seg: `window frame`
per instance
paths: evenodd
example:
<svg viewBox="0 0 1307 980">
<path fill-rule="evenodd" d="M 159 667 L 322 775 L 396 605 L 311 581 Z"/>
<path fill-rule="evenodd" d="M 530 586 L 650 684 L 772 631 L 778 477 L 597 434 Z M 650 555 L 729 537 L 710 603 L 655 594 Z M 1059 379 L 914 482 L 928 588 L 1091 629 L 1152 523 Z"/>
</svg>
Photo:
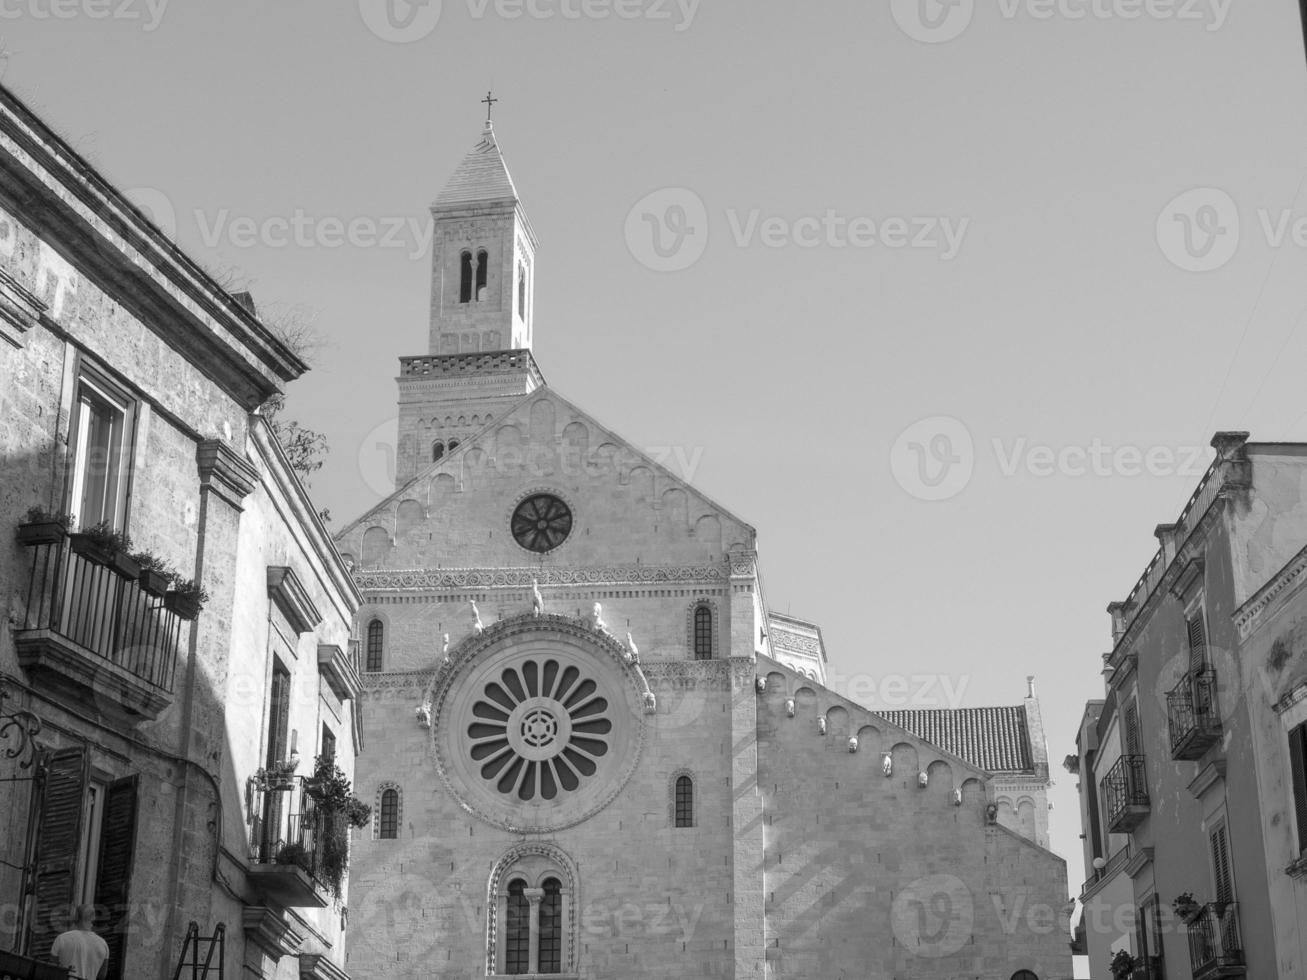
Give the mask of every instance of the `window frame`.
<svg viewBox="0 0 1307 980">
<path fill-rule="evenodd" d="M 366 628 L 365 639 L 365 672 L 374 673 L 384 671 L 385 636 L 386 624 L 379 616 L 374 615 L 369 620 Z"/>
<path fill-rule="evenodd" d="M 695 815 L 695 788 L 693 776 L 687 772 L 680 772 L 673 777 L 673 829 L 692 829 L 696 826 Z"/>
<path fill-rule="evenodd" d="M 76 368 L 69 413 L 65 510 L 73 519 L 73 527 L 88 527 L 105 520 L 116 532 L 126 530 L 128 523 L 139 402 L 131 393 L 85 359 L 79 358 Z M 113 467 L 114 485 L 111 502 L 106 484 L 105 501 L 93 521 L 86 512 L 85 499 L 90 461 L 88 457 L 92 406 L 96 401 L 119 415 L 116 445 L 109 450 L 105 465 Z"/>
</svg>

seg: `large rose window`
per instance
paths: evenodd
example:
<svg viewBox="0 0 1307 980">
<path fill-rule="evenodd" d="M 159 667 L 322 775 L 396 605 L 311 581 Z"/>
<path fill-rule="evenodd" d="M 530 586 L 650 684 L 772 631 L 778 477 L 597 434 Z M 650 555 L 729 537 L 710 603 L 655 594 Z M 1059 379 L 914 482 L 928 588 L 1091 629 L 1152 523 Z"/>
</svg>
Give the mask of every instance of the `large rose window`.
<svg viewBox="0 0 1307 980">
<path fill-rule="evenodd" d="M 610 636 L 595 631 L 590 621 L 559 616 L 524 614 L 492 624 L 453 651 L 449 665 L 438 668 L 430 694 L 434 759 L 445 785 L 468 811 L 492 824 L 514 832 L 548 832 L 575 825 L 611 803 L 629 778 L 640 756 L 645 730 L 642 682 L 626 661 L 626 650 Z"/>
<path fill-rule="evenodd" d="M 600 694 L 595 680 L 584 678 L 576 665 L 563 666 L 553 658 L 529 659 L 504 669 L 497 678 L 486 683 L 471 711 L 475 720 L 468 726 L 471 759 L 479 765 L 479 774 L 500 793 L 525 801 L 555 799 L 561 791 L 572 792 L 597 771 L 599 760 L 610 752 L 609 737 L 613 729 L 608 700 Z"/>
</svg>

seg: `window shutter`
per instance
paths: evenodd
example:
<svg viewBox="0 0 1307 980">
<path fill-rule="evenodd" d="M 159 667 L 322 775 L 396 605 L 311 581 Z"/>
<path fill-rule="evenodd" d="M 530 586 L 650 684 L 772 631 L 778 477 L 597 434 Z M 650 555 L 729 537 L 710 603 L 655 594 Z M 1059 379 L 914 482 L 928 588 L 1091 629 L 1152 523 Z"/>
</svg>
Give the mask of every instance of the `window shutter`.
<svg viewBox="0 0 1307 980">
<path fill-rule="evenodd" d="M 1230 865 L 1227 832 L 1224 824 L 1211 833 L 1211 842 L 1213 869 L 1216 889 L 1216 901 L 1221 902 L 1232 901 L 1234 896 Z"/>
<path fill-rule="evenodd" d="M 106 980 L 122 980 L 125 948 L 129 924 L 129 889 L 133 863 L 138 790 L 138 776 L 115 781 L 108 788 L 103 814 L 100 848 L 100 861 L 96 883 L 95 903 L 97 907 L 97 932 L 105 939 L 110 951 Z"/>
<path fill-rule="evenodd" d="M 1307 725 L 1300 725 L 1290 732 L 1289 739 L 1291 770 L 1297 828 L 1297 837 L 1299 852 L 1307 851 Z"/>
<path fill-rule="evenodd" d="M 45 773 L 40 800 L 39 835 L 36 848 L 34 894 L 34 921 L 29 939 L 28 954 L 37 959 L 47 958 L 55 937 L 67 928 L 67 911 L 73 901 L 79 870 L 77 865 L 82 826 L 83 806 L 89 775 L 89 758 L 85 748 L 79 747 L 50 752 L 44 760 Z"/>
<path fill-rule="evenodd" d="M 1206 640 L 1203 614 L 1200 609 L 1195 615 L 1187 620 L 1187 630 L 1189 653 L 1189 669 L 1192 673 L 1202 669 L 1206 661 Z"/>
<path fill-rule="evenodd" d="M 1125 717 L 1126 754 L 1133 756 L 1142 755 L 1138 708 L 1137 703 L 1132 700 L 1126 707 Z"/>
</svg>

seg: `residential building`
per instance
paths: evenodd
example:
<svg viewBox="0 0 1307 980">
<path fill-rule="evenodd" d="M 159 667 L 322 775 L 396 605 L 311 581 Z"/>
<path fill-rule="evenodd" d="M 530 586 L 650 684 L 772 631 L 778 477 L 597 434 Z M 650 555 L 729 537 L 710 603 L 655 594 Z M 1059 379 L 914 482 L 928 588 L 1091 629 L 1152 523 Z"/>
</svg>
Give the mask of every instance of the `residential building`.
<svg viewBox="0 0 1307 980">
<path fill-rule="evenodd" d="M 1110 604 L 1113 648 L 1104 658 L 1105 697 L 1089 703 L 1077 734 L 1077 754 L 1066 762 L 1079 778 L 1086 878 L 1081 897 L 1092 976 L 1108 977 L 1110 958 L 1121 951 L 1136 961 L 1139 977 L 1299 976 L 1304 967 L 1299 940 L 1307 921 L 1298 890 L 1298 798 L 1294 792 L 1299 720 L 1294 691 L 1302 676 L 1294 649 L 1299 608 L 1294 587 L 1307 541 L 1307 450 L 1304 446 L 1248 442 L 1248 433 L 1222 432 L 1211 441 L 1217 456 L 1175 522 L 1157 527 L 1158 550 L 1124 600 Z"/>
<path fill-rule="evenodd" d="M 329 752 L 346 778 L 362 741 L 350 634 L 359 596 L 260 407 L 306 369 L 304 363 L 259 321 L 248 298 L 229 295 L 15 96 L 0 88 L 0 527 L 0 595 L 6 623 L 0 638 L 0 885 L 0 965 L 28 977 L 68 923 L 69 905 L 95 904 L 97 930 L 110 946 L 110 980 L 169 977 L 184 963 L 186 977 L 343 978 L 348 821 L 303 790 L 315 755 Z M 156 574 L 154 564 L 168 564 L 208 595 Z"/>
</svg>

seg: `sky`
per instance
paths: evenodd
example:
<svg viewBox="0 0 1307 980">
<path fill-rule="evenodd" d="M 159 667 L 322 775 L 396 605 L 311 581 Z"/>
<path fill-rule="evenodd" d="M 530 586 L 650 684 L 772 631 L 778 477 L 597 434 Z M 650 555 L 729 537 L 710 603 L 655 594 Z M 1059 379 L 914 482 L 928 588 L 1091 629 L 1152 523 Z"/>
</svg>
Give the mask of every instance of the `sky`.
<svg viewBox="0 0 1307 980">
<path fill-rule="evenodd" d="M 1307 441 L 1307 403 L 1299 369 L 1307 349 L 1307 65 L 1296 3 L 1217 0 L 922 0 L 806 5 L 765 0 L 359 0 L 335 4 L 118 0 L 0 0 L 3 81 L 207 267 L 250 289 L 264 314 L 308 318 L 322 338 L 310 373 L 290 387 L 289 413 L 326 434 L 333 452 L 311 489 L 341 527 L 383 496 L 398 356 L 426 353 L 429 261 L 420 235 L 429 202 L 481 132 L 486 90 L 495 90 L 495 130 L 540 242 L 536 266 L 535 353 L 550 384 L 637 445 L 659 451 L 709 495 L 757 528 L 768 603 L 822 624 L 833 675 L 859 679 L 869 707 L 1017 704 L 1036 674 L 1054 768 L 1053 848 L 1067 858 L 1071 892 L 1083 881 L 1075 781 L 1060 770 L 1086 699 L 1101 696 L 1100 657 L 1111 645 L 1106 603 L 1125 597 L 1155 550 L 1154 525 L 1174 520 L 1201 476 L 1214 430 L 1249 429 L 1257 441 Z"/>
</svg>

